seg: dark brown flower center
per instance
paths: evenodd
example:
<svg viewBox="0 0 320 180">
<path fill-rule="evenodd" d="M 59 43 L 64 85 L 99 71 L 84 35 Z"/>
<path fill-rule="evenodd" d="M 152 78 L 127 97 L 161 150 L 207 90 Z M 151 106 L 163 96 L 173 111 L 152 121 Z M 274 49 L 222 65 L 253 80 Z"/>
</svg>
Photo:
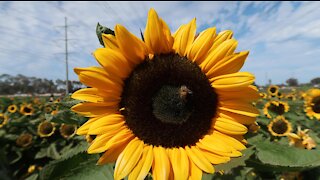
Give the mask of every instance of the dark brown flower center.
<svg viewBox="0 0 320 180">
<path fill-rule="evenodd" d="M 312 102 L 313 103 L 312 110 L 316 113 L 320 113 L 320 96 L 316 97 L 312 100 Z"/>
<path fill-rule="evenodd" d="M 271 93 L 275 93 L 276 92 L 276 88 L 275 87 L 271 87 L 270 90 Z"/>
<path fill-rule="evenodd" d="M 282 120 L 277 120 L 279 121 L 275 121 L 272 126 L 273 133 L 274 132 L 278 134 L 283 134 L 288 130 L 288 126 L 286 122 Z"/>
<path fill-rule="evenodd" d="M 24 112 L 27 113 L 31 113 L 32 111 L 32 109 L 28 107 L 24 107 Z"/>
<path fill-rule="evenodd" d="M 280 102 L 278 106 L 275 104 L 271 103 L 271 104 L 268 108 L 268 110 L 272 112 L 278 114 L 276 115 L 280 115 L 284 114 L 285 110 L 285 106 L 281 103 Z"/>
<path fill-rule="evenodd" d="M 52 124 L 48 122 L 45 122 L 41 124 L 40 129 L 41 133 L 46 135 L 51 133 L 53 130 L 53 125 Z"/>
<path fill-rule="evenodd" d="M 157 146 L 160 145 L 164 147 L 183 147 L 187 145 L 193 145 L 209 131 L 212 123 L 212 119 L 215 115 L 217 106 L 217 95 L 205 75 L 197 65 L 186 58 L 175 54 L 169 54 L 165 55 L 156 55 L 152 60 L 148 59 L 136 67 L 130 76 L 126 80 L 121 102 L 121 106 L 125 109 L 122 113 L 125 117 L 126 124 L 133 132 L 138 137 L 146 143 Z"/>
<path fill-rule="evenodd" d="M 75 126 L 71 125 L 63 125 L 61 131 L 62 134 L 66 136 L 70 136 L 74 134 L 76 129 L 75 130 Z"/>
</svg>

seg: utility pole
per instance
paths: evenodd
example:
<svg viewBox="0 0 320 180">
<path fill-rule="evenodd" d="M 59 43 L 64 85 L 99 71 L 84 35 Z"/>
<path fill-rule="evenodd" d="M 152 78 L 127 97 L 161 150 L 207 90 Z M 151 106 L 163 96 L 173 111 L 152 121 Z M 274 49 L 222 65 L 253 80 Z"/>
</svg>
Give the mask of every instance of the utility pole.
<svg viewBox="0 0 320 180">
<path fill-rule="evenodd" d="M 68 80 L 69 79 L 68 76 L 68 40 L 67 27 L 68 29 L 67 21 L 67 17 L 65 17 L 65 27 L 64 25 L 65 29 L 65 54 L 66 70 L 66 97 L 69 93 Z"/>
</svg>

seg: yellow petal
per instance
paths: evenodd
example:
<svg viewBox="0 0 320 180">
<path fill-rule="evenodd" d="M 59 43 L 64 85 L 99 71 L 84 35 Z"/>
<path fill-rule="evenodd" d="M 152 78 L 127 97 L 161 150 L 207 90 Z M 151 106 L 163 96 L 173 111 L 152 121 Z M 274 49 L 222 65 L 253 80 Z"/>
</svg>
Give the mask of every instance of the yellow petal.
<svg viewBox="0 0 320 180">
<path fill-rule="evenodd" d="M 119 156 L 123 151 L 126 146 L 127 146 L 128 142 L 126 141 L 125 141 L 120 144 L 119 144 L 108 150 L 100 157 L 97 163 L 99 165 L 103 165 L 103 164 L 115 162 Z"/>
<path fill-rule="evenodd" d="M 106 93 L 95 88 L 84 88 L 86 89 L 81 89 L 73 93 L 71 97 L 74 99 L 86 101 L 91 102 L 120 102 L 120 96 L 118 96 L 115 94 L 110 93 Z"/>
<path fill-rule="evenodd" d="M 117 76 L 121 78 L 122 79 L 124 79 L 128 77 L 132 70 L 132 68 L 129 63 L 126 59 L 119 51 L 107 48 L 98 48 L 93 54 L 101 66 L 103 66 L 103 67 L 107 73 L 114 75 L 112 76 Z"/>
<path fill-rule="evenodd" d="M 184 24 L 180 26 L 179 27 L 172 35 L 173 38 L 176 38 L 176 36 L 181 35 L 182 30 L 183 30 L 186 25 Z"/>
<path fill-rule="evenodd" d="M 106 134 L 101 135 L 97 135 L 95 139 L 94 139 L 90 145 L 90 146 L 87 151 L 89 154 L 100 153 L 105 151 L 105 149 L 104 148 L 106 144 L 113 136 L 119 132 L 119 130 L 113 130 L 115 131 L 109 132 Z"/>
<path fill-rule="evenodd" d="M 188 180 L 201 180 L 202 178 L 202 170 L 195 165 L 195 162 L 194 164 L 190 158 L 189 161 L 189 165 L 190 169 L 189 172 L 189 176 Z"/>
<path fill-rule="evenodd" d="M 167 153 L 163 147 L 154 147 L 153 150 L 154 160 L 152 166 L 152 170 L 153 178 L 156 180 L 166 180 L 169 178 L 170 168 L 170 164 L 169 159 Z"/>
<path fill-rule="evenodd" d="M 237 150 L 242 150 L 246 149 L 245 145 L 238 140 L 229 135 L 226 135 L 218 131 L 214 131 L 213 135 L 214 134 L 217 138 L 223 139 L 223 141 L 224 141 L 228 144 L 233 147 Z"/>
<path fill-rule="evenodd" d="M 217 63 L 227 56 L 232 54 L 236 48 L 237 44 L 237 42 L 235 39 L 232 39 L 225 41 L 208 55 L 204 61 L 200 64 L 201 69 L 206 73 L 210 71 L 216 64 Z"/>
<path fill-rule="evenodd" d="M 100 118 L 99 116 L 97 117 L 91 118 L 79 128 L 78 127 L 77 134 L 78 135 L 86 135 L 91 125 Z"/>
<path fill-rule="evenodd" d="M 115 165 L 114 176 L 115 179 L 118 180 L 122 179 L 129 174 L 138 162 L 142 154 L 143 150 L 143 143 L 144 142 L 140 141 L 137 137 L 130 142 L 119 156 L 117 160 Z"/>
<path fill-rule="evenodd" d="M 130 180 L 144 180 L 150 170 L 150 169 L 152 165 L 153 159 L 153 147 L 148 145 L 144 147 L 142 156 L 141 157 L 139 161 L 135 167 L 129 175 L 128 178 Z"/>
<path fill-rule="evenodd" d="M 233 32 L 229 30 L 225 30 L 225 31 L 220 32 L 214 40 L 214 42 L 212 46 L 209 51 L 209 54 L 219 46 L 225 41 L 231 39 L 233 35 Z"/>
<path fill-rule="evenodd" d="M 114 35 L 110 34 L 102 34 L 102 39 L 105 46 L 105 47 L 116 50 L 120 50 L 119 49 L 116 38 Z"/>
<path fill-rule="evenodd" d="M 143 41 L 142 41 L 132 34 L 124 27 L 120 25 L 116 25 L 115 28 L 115 37 L 116 35 L 118 45 L 122 53 L 126 58 L 129 61 L 133 64 L 135 65 L 138 64 L 143 61 L 148 54 L 148 51 L 146 46 Z"/>
<path fill-rule="evenodd" d="M 170 52 L 172 48 L 172 44 L 171 45 L 171 47 L 167 38 L 173 37 L 171 37 L 171 33 L 167 25 L 162 23 L 165 21 L 161 21 L 156 12 L 152 7 L 149 11 L 147 23 L 144 35 L 145 40 L 145 44 L 152 50 L 154 54 L 168 53 Z M 173 41 L 171 39 L 171 44 Z M 167 35 L 169 34 L 170 36 Z"/>
<path fill-rule="evenodd" d="M 196 30 L 196 20 L 195 18 L 192 20 L 186 25 L 181 28 L 181 32 L 177 33 L 175 37 L 174 38 L 173 48 L 177 54 L 178 53 L 181 56 L 185 56 L 191 46 L 195 36 Z"/>
<path fill-rule="evenodd" d="M 255 79 L 254 75 L 250 74 L 252 73 L 244 72 L 238 72 L 236 73 L 218 76 L 214 78 L 210 79 L 210 80 L 212 87 L 219 89 L 229 89 L 246 87 L 253 83 Z"/>
<path fill-rule="evenodd" d="M 99 116 L 104 114 L 108 114 L 117 112 L 118 108 L 117 105 L 118 103 L 109 104 L 99 103 L 94 103 L 86 102 L 84 103 L 80 103 L 72 107 L 71 110 L 84 116 L 90 117 L 94 117 Z"/>
<path fill-rule="evenodd" d="M 184 149 L 180 147 L 181 148 L 174 148 L 169 151 L 170 158 L 174 174 L 174 179 L 188 180 L 189 170 L 189 160 L 187 155 Z"/>
<path fill-rule="evenodd" d="M 225 142 L 222 141 L 218 139 L 212 138 L 212 135 L 205 135 L 203 139 L 200 139 L 198 143 L 196 145 L 200 148 L 214 153 L 222 155 L 226 155 L 232 152 L 232 149 L 228 146 L 226 146 Z"/>
<path fill-rule="evenodd" d="M 209 28 L 199 34 L 199 35 L 195 40 L 191 46 L 190 49 L 187 54 L 188 59 L 192 61 L 197 63 L 198 65 L 202 63 L 204 59 L 212 45 L 215 37 L 216 28 L 212 27 L 213 28 Z"/>
<path fill-rule="evenodd" d="M 206 75 L 209 79 L 213 78 L 217 76 L 234 73 L 238 72 L 242 67 L 249 53 L 248 51 L 244 51 L 246 52 L 242 52 L 227 56 L 220 61 L 215 64 L 206 74 Z"/>
<path fill-rule="evenodd" d="M 256 116 L 252 117 L 240 114 L 227 111 L 220 110 L 222 111 L 218 111 L 220 112 L 218 113 L 220 117 L 230 119 L 236 122 L 238 122 L 242 124 L 249 125 L 255 122 L 256 118 Z"/>
<path fill-rule="evenodd" d="M 217 118 L 214 124 L 214 128 L 223 133 L 229 134 L 232 135 L 242 135 L 247 133 L 247 127 L 241 124 L 231 120 L 224 118 L 218 117 L 220 118 Z"/>
<path fill-rule="evenodd" d="M 120 129 L 125 128 L 125 123 L 124 118 L 122 115 L 118 114 L 111 114 L 106 116 L 105 116 L 94 122 L 89 129 L 88 133 L 91 134 L 96 135 L 103 134 L 114 129 Z"/>
<path fill-rule="evenodd" d="M 81 89 L 75 92 L 71 95 L 71 98 L 79 100 L 82 100 L 90 102 L 101 102 L 103 101 L 103 97 L 99 96 L 98 94 L 98 90 L 95 88 L 84 88 L 86 89 Z"/>
<path fill-rule="evenodd" d="M 247 103 L 251 102 L 260 98 L 260 96 L 258 91 L 255 86 L 249 85 L 248 87 L 240 88 L 236 91 L 224 91 L 220 89 L 217 89 L 216 92 L 218 94 L 220 101 L 231 101 L 233 100 L 238 101 L 242 101 Z"/>
<path fill-rule="evenodd" d="M 188 156 L 197 166 L 198 167 L 202 170 L 208 173 L 212 173 L 214 172 L 214 168 L 207 158 L 202 154 L 201 150 L 200 150 L 196 147 L 195 146 L 191 146 L 191 148 L 187 147 L 186 146 L 186 151 L 188 155 Z"/>
<path fill-rule="evenodd" d="M 122 88 L 123 82 L 120 78 L 115 77 L 111 77 L 108 73 L 106 73 L 104 69 L 100 68 L 95 68 L 89 67 L 91 68 L 74 68 L 75 72 L 79 75 L 79 80 L 86 85 L 90 87 L 92 87 L 110 92 L 110 91 L 117 95 L 122 92 Z"/>
<path fill-rule="evenodd" d="M 229 111 L 230 112 L 239 114 L 251 117 L 257 117 L 260 113 L 253 105 L 248 103 L 246 104 L 239 102 L 241 103 L 233 103 L 233 101 L 228 102 L 224 100 L 223 105 L 221 101 L 221 106 L 218 108 L 221 110 Z"/>
<path fill-rule="evenodd" d="M 113 129 L 112 131 L 106 132 L 106 133 L 102 135 L 98 135 L 95 139 L 90 146 L 88 150 L 88 153 L 92 154 L 93 153 L 100 153 L 118 146 L 123 143 L 126 142 L 127 142 L 134 138 L 133 137 L 132 133 L 127 129 Z M 101 141 L 100 139 L 99 137 L 101 137 Z"/>
<path fill-rule="evenodd" d="M 214 164 L 218 164 L 225 163 L 229 161 L 230 161 L 230 157 L 228 157 L 220 155 L 215 154 L 205 150 L 202 151 L 202 152 L 206 158 L 210 161 L 210 163 Z"/>
</svg>

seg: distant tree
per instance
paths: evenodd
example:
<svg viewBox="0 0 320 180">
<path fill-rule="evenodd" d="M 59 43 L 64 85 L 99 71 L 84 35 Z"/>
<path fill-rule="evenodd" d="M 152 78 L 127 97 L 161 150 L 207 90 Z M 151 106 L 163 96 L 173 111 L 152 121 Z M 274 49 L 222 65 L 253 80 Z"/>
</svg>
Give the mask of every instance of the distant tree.
<svg viewBox="0 0 320 180">
<path fill-rule="evenodd" d="M 313 85 L 320 84 L 320 77 L 318 77 L 313 79 L 309 82 Z"/>
<path fill-rule="evenodd" d="M 298 86 L 298 80 L 295 78 L 288 78 L 290 79 L 286 80 L 286 82 L 288 85 L 289 86 Z"/>
</svg>

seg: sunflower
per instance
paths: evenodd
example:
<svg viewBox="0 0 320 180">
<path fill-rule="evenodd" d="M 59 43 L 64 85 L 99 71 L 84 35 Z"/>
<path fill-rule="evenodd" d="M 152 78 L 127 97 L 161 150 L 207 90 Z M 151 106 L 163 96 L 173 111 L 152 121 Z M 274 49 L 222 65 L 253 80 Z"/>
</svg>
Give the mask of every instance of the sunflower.
<svg viewBox="0 0 320 180">
<path fill-rule="evenodd" d="M 270 85 L 268 88 L 268 93 L 273 97 L 277 96 L 279 89 L 279 87 L 275 85 Z"/>
<path fill-rule="evenodd" d="M 37 131 L 39 136 L 42 137 L 48 137 L 54 134 L 56 128 L 55 127 L 54 123 L 49 122 L 47 121 L 43 121 L 45 122 L 41 122 L 38 126 L 38 127 Z"/>
<path fill-rule="evenodd" d="M 20 113 L 24 115 L 32 115 L 34 111 L 34 109 L 31 104 L 27 104 L 29 105 L 22 105 L 20 108 Z"/>
<path fill-rule="evenodd" d="M 32 142 L 33 136 L 29 133 L 24 133 L 22 134 L 17 138 L 16 143 L 18 146 L 25 147 L 29 146 Z"/>
<path fill-rule="evenodd" d="M 60 133 L 64 138 L 68 139 L 72 137 L 76 134 L 77 126 L 75 125 L 62 124 L 60 127 Z"/>
<path fill-rule="evenodd" d="M 268 129 L 270 133 L 274 136 L 285 136 L 292 131 L 292 127 L 290 122 L 286 120 L 283 116 L 278 116 L 270 122 L 268 126 Z"/>
<path fill-rule="evenodd" d="M 192 20 L 187 24 L 181 26 L 173 35 L 167 25 L 152 8 L 148 14 L 148 19 L 144 34 L 144 42 L 132 34 L 127 29 L 120 25 L 115 25 L 115 36 L 103 34 L 104 48 L 97 49 L 93 54 L 102 67 L 74 68 L 81 82 L 92 88 L 78 90 L 73 94 L 72 98 L 85 101 L 72 107 L 73 111 L 91 118 L 77 130 L 78 135 L 96 135 L 89 148 L 88 153 L 103 153 L 97 164 L 103 164 L 116 161 L 114 175 L 114 179 L 121 179 L 127 176 L 131 179 L 144 179 L 151 169 L 154 179 L 167 179 L 171 177 L 177 179 L 201 179 L 203 171 L 207 173 L 214 173 L 214 165 L 227 162 L 233 157 L 242 156 L 240 150 L 245 149 L 243 136 L 248 130 L 246 126 L 254 123 L 259 113 L 250 103 L 260 97 L 257 88 L 251 85 L 254 81 L 254 76 L 246 72 L 239 72 L 249 52 L 234 53 L 238 42 L 232 38 L 232 31 L 223 31 L 216 35 L 216 29 L 212 27 L 205 30 L 196 37 L 196 19 Z"/>
<path fill-rule="evenodd" d="M 295 93 L 292 93 L 288 94 L 284 97 L 287 99 L 292 100 L 290 101 L 295 101 L 296 100 L 296 96 Z"/>
<path fill-rule="evenodd" d="M 263 109 L 264 114 L 269 118 L 272 118 L 274 116 L 282 115 L 287 112 L 289 111 L 289 107 L 288 103 L 281 101 L 270 101 L 266 103 Z"/>
<path fill-rule="evenodd" d="M 18 108 L 17 105 L 11 104 L 13 105 L 8 106 L 7 110 L 9 111 L 7 112 L 14 113 L 16 112 Z"/>
<path fill-rule="evenodd" d="M 52 108 L 50 105 L 46 105 L 44 108 L 45 113 L 51 113 L 53 109 Z"/>
<path fill-rule="evenodd" d="M 299 125 L 298 128 L 297 134 L 293 133 L 289 133 L 287 136 L 289 140 L 289 145 L 301 148 L 305 148 L 309 150 L 316 147 L 316 143 L 308 134 L 309 129 L 307 129 L 301 130 L 301 127 Z"/>
<path fill-rule="evenodd" d="M 278 99 L 284 98 L 283 97 L 284 95 L 280 92 L 278 92 L 277 95 Z"/>
<path fill-rule="evenodd" d="M 8 116 L 4 115 L 6 114 L 0 113 L 0 128 L 2 128 L 6 123 L 7 125 L 8 120 Z"/>
<path fill-rule="evenodd" d="M 311 89 L 306 92 L 305 101 L 305 111 L 307 116 L 312 119 L 315 118 L 319 120 L 320 120 L 320 89 Z"/>
</svg>

